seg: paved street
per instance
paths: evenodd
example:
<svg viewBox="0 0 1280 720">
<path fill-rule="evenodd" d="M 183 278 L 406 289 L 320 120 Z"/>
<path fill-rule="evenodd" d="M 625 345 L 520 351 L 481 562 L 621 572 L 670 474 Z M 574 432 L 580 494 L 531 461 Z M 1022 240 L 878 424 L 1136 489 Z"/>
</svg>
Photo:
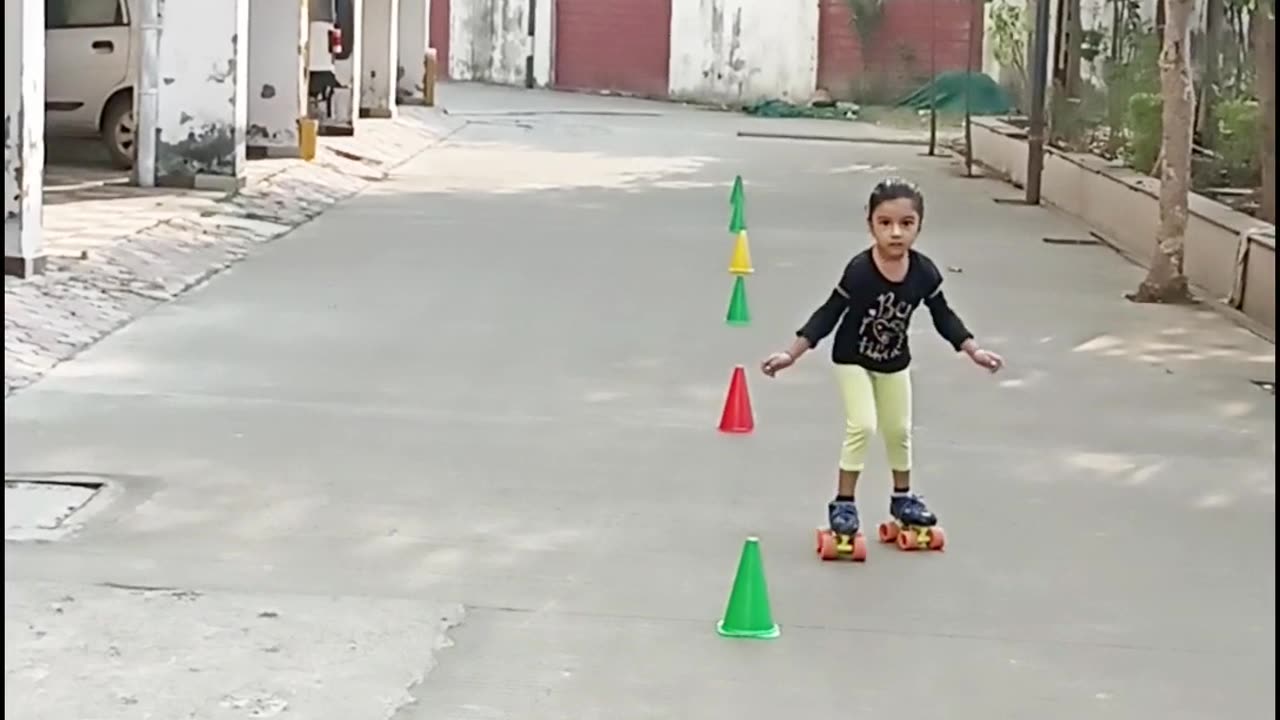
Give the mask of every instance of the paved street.
<svg viewBox="0 0 1280 720">
<path fill-rule="evenodd" d="M 282 159 L 249 162 L 245 188 L 239 193 L 127 186 L 127 175 L 108 170 L 79 144 L 61 143 L 50 156 L 61 163 L 47 169 L 43 225 L 49 263 L 49 274 L 27 281 L 5 277 L 5 395 L 28 386 L 58 364 L 160 303 L 172 299 L 249 254 L 251 247 L 270 241 L 386 175 L 387 171 L 446 136 L 458 125 L 419 108 L 409 108 L 395 121 L 371 121 L 357 137 L 324 138 L 314 162 Z"/>
<path fill-rule="evenodd" d="M 1274 381 L 1274 348 L 1209 309 L 1135 306 L 1122 299 L 1142 273 L 1105 247 L 1043 244 L 1041 237 L 1086 237 L 1087 229 L 1049 210 L 993 203 L 1019 192 L 997 181 L 959 178 L 955 165 L 909 146 L 740 139 L 739 129 L 813 127 L 638 101 L 448 85 L 440 96 L 457 131 L 292 233 L 244 250 L 243 259 L 205 284 L 160 305 L 5 399 L 6 477 L 106 482 L 62 536 L 6 544 L 6 717 L 21 720 L 296 717 L 308 720 L 624 720 L 916 715 L 949 720 L 1206 720 L 1275 717 L 1275 398 L 1252 381 Z M 1007 357 L 1007 371 L 992 378 L 950 352 L 921 311 L 915 326 L 917 483 L 949 531 L 947 553 L 907 554 L 874 545 L 866 565 L 819 563 L 811 543 L 833 491 L 843 416 L 824 346 L 775 381 L 760 375 L 757 361 L 785 344 L 865 240 L 861 216 L 870 186 L 887 172 L 921 181 L 928 201 L 921 246 L 945 268 L 951 302 L 985 343 Z M 715 635 L 744 537 L 760 536 L 780 639 L 734 642 Z M 754 275 L 748 280 L 751 326 L 727 328 L 730 183 L 744 176 Z M 714 430 L 732 369 L 747 364 L 758 429 L 750 436 L 722 436 Z M 868 521 L 887 511 L 888 473 L 877 444 L 859 494 Z M 865 136 L 894 134 L 874 127 L 819 125 Z"/>
</svg>

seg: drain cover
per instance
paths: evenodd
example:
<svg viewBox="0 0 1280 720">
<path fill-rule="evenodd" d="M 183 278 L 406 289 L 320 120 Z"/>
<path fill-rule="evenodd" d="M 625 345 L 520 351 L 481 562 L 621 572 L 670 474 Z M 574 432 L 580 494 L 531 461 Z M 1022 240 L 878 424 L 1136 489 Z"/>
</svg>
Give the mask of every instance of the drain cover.
<svg viewBox="0 0 1280 720">
<path fill-rule="evenodd" d="M 5 535 L 6 540 L 42 540 L 55 539 L 74 529 L 69 521 L 75 513 L 83 509 L 103 487 L 102 483 L 80 482 L 58 482 L 19 480 L 6 478 L 4 491 Z"/>
</svg>

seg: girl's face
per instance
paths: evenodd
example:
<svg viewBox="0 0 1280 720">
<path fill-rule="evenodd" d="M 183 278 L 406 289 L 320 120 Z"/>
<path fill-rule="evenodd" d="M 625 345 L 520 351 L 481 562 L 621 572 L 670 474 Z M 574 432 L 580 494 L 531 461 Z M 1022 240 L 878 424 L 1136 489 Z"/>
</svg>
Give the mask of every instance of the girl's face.
<svg viewBox="0 0 1280 720">
<path fill-rule="evenodd" d="M 913 201 L 908 198 L 883 201 L 873 209 L 869 224 L 876 245 L 883 257 L 890 259 L 898 259 L 906 255 L 913 244 L 919 232 L 920 218 Z"/>
</svg>

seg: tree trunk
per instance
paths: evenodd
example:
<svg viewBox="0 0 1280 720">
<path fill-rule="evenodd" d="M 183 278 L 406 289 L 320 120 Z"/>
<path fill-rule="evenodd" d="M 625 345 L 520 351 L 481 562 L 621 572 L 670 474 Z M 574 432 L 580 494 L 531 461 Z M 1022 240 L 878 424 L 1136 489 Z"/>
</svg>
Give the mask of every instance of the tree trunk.
<svg viewBox="0 0 1280 720">
<path fill-rule="evenodd" d="M 1154 302 L 1173 303 L 1190 301 L 1188 283 L 1183 269 L 1185 235 L 1188 222 L 1188 200 L 1190 191 L 1194 96 L 1189 54 L 1189 28 L 1194 0 L 1165 0 L 1165 20 L 1162 51 L 1159 60 L 1162 100 L 1162 163 L 1159 203 L 1160 221 L 1151 266 L 1145 279 L 1130 299 L 1136 302 Z"/>
<path fill-rule="evenodd" d="M 1124 29 L 1127 18 L 1126 4 L 1121 0 L 1111 0 L 1112 10 L 1112 23 L 1109 47 L 1109 57 L 1112 68 L 1108 73 L 1106 82 L 1112 84 L 1107 88 L 1108 96 L 1108 115 L 1109 121 L 1107 149 L 1111 157 L 1119 156 L 1124 140 L 1123 131 L 1126 108 L 1125 97 L 1114 84 L 1114 68 L 1118 67 L 1122 57 Z"/>
<path fill-rule="evenodd" d="M 1260 2 L 1252 22 L 1255 41 L 1256 84 L 1262 117 L 1260 125 L 1261 185 L 1260 218 L 1274 224 L 1276 219 L 1275 192 L 1276 188 L 1275 145 L 1276 126 L 1275 121 L 1276 94 L 1275 77 L 1275 22 L 1273 2 Z"/>
<path fill-rule="evenodd" d="M 1083 42 L 1083 28 L 1081 14 L 1081 0 L 1067 0 L 1063 6 L 1068 15 L 1066 28 L 1068 33 L 1067 52 L 1065 60 L 1065 75 L 1064 84 L 1067 97 L 1074 99 L 1080 98 L 1081 94 L 1082 76 L 1081 70 Z"/>
<path fill-rule="evenodd" d="M 1206 0 L 1206 22 L 1204 38 L 1204 55 L 1201 94 L 1198 106 L 1196 126 L 1200 131 L 1204 146 L 1215 149 L 1217 145 L 1217 122 L 1215 114 L 1219 93 L 1223 27 L 1225 19 L 1225 0 Z"/>
</svg>

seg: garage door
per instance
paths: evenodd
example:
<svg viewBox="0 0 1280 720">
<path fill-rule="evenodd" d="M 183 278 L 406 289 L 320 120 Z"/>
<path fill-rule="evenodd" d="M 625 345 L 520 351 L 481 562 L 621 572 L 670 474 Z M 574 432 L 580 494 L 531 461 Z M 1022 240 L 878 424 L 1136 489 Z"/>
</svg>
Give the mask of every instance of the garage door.
<svg viewBox="0 0 1280 720">
<path fill-rule="evenodd" d="M 852 15 L 846 0 L 820 0 L 817 81 L 817 86 L 828 90 L 835 98 L 848 99 L 853 89 L 855 80 L 862 66 L 862 61 L 858 37 L 851 25 Z"/>
<path fill-rule="evenodd" d="M 447 79 L 449 74 L 450 26 L 451 19 L 450 6 L 451 0 L 430 0 L 429 11 L 429 45 L 437 51 L 437 77 L 441 79 Z"/>
<path fill-rule="evenodd" d="M 612 91 L 650 97 L 665 97 L 668 92 L 668 70 L 670 47 L 671 0 L 555 0 L 555 86 L 565 89 L 603 91 Z"/>
</svg>

